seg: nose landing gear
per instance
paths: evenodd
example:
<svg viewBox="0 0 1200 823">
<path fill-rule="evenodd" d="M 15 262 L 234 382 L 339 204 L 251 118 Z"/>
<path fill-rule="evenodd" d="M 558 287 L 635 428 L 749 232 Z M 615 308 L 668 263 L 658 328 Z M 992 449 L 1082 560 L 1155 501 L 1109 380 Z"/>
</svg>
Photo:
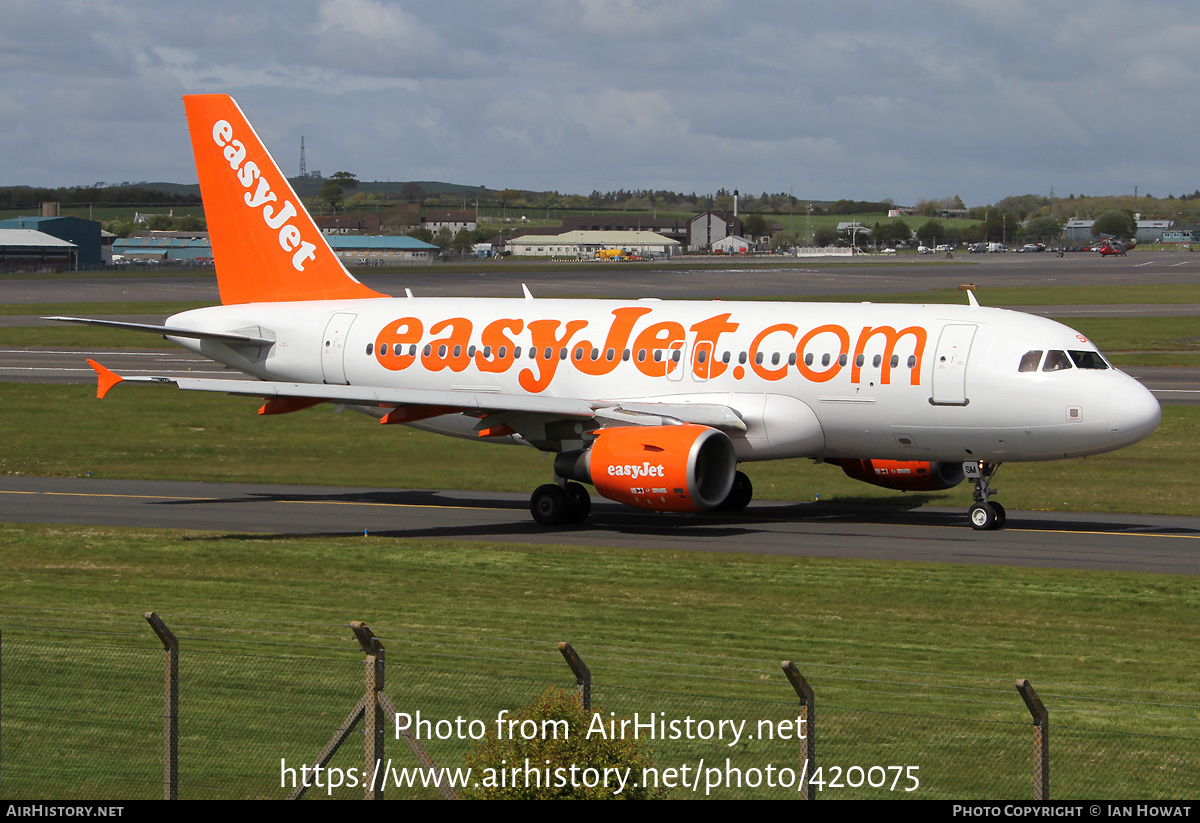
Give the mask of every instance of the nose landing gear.
<svg viewBox="0 0 1200 823">
<path fill-rule="evenodd" d="M 990 502 L 989 497 L 997 492 L 990 487 L 990 482 L 1001 464 L 978 461 L 964 462 L 963 467 L 966 477 L 974 481 L 973 498 L 975 502 L 969 509 L 968 515 L 971 526 L 976 530 L 995 530 L 1003 527 L 1006 519 L 1005 509 L 999 502 Z"/>
</svg>

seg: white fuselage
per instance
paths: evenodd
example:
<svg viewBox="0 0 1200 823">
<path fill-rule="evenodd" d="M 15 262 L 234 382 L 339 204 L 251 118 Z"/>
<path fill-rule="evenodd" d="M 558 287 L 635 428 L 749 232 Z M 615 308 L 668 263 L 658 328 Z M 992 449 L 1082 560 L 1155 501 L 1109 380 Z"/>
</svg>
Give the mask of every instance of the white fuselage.
<svg viewBox="0 0 1200 823">
<path fill-rule="evenodd" d="M 795 457 L 998 462 L 1048 460 L 1107 452 L 1137 442 L 1156 428 L 1162 410 L 1151 394 L 1135 380 L 1104 363 L 1093 345 L 1074 330 L 1042 318 L 999 309 L 942 305 L 443 298 L 392 298 L 371 300 L 244 304 L 188 311 L 170 319 L 169 326 L 264 336 L 277 341 L 256 355 L 217 342 L 171 338 L 181 345 L 265 380 L 569 398 L 633 403 L 710 404 L 731 407 L 746 424 L 746 431 L 731 436 L 739 461 Z M 423 428 L 472 438 L 477 420 L 448 415 L 421 422 Z"/>
</svg>

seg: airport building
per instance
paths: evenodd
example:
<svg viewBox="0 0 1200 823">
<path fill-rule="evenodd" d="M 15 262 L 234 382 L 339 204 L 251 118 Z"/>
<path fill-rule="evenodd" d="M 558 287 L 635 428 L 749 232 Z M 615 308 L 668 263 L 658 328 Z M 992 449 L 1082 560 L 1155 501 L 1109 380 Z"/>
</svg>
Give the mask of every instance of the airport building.
<svg viewBox="0 0 1200 823">
<path fill-rule="evenodd" d="M 432 263 L 440 253 L 438 247 L 412 237 L 404 236 L 369 236 L 337 235 L 326 238 L 335 252 L 345 265 L 416 265 Z"/>
<path fill-rule="evenodd" d="M 0 221 L 0 229 L 29 230 L 66 242 L 74 247 L 73 262 L 66 268 L 71 269 L 94 269 L 102 267 L 104 262 L 103 239 L 100 222 L 69 216 L 44 216 L 42 217 L 19 217 Z"/>
<path fill-rule="evenodd" d="M 77 247 L 73 243 L 30 228 L 0 228 L 0 271 L 10 272 L 19 271 L 69 271 L 77 268 Z"/>
<path fill-rule="evenodd" d="M 338 257 L 346 265 L 407 265 L 432 263 L 438 254 L 438 247 L 411 237 L 393 236 L 327 235 L 326 239 Z M 113 246 L 113 255 L 121 255 L 126 262 L 140 261 L 158 263 L 178 262 L 183 265 L 210 265 L 214 256 L 207 232 L 140 232 L 133 236 L 117 240 Z"/>
<path fill-rule="evenodd" d="M 562 257 L 576 259 L 592 259 L 600 249 L 618 248 L 642 256 L 673 256 L 681 253 L 681 244 L 676 240 L 648 231 L 571 231 L 560 234 L 531 234 L 518 236 L 509 241 L 508 248 L 513 256 L 530 257 Z"/>
</svg>

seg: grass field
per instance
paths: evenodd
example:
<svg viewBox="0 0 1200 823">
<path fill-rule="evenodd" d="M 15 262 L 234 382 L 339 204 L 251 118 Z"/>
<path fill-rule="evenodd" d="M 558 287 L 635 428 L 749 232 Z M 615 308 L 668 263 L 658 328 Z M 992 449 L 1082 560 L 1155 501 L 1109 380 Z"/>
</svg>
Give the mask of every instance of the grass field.
<svg viewBox="0 0 1200 823">
<path fill-rule="evenodd" d="M 365 619 L 388 648 L 388 691 L 404 709 L 436 718 L 491 718 L 529 702 L 550 682 L 569 688 L 571 679 L 554 646 L 570 641 L 592 669 L 597 703 L 623 717 L 660 711 L 667 717 L 748 718 L 795 716 L 795 700 L 777 665 L 794 659 L 818 695 L 819 757 L 824 765 L 901 763 L 919 768 L 924 790 L 915 797 L 1029 798 L 1029 717 L 1011 684 L 1029 678 L 1054 718 L 1054 797 L 1186 797 L 1200 775 L 1196 752 L 1200 714 L 1200 648 L 1185 630 L 1200 608 L 1200 578 L 1190 577 L 616 549 L 362 538 L 257 538 L 233 534 L 74 527 L 8 526 L 0 528 L 0 622 L 5 638 L 5 787 L 9 798 L 57 796 L 155 797 L 161 653 L 137 613 L 157 610 L 181 639 L 185 736 L 180 746 L 184 797 L 279 797 L 279 758 L 309 762 L 361 691 L 361 658 L 344 627 L 349 619 Z M 795 748 L 784 745 L 703 746 L 686 740 L 652 747 L 660 767 L 731 757 L 739 765 L 794 764 Z M 454 740 L 429 746 L 440 766 L 461 765 L 466 746 Z M 53 735 L 46 724 L 56 717 L 68 718 L 69 735 Z M 362 762 L 352 743 L 335 764 Z M 762 797 L 769 792 L 721 792 L 723 796 Z"/>
</svg>

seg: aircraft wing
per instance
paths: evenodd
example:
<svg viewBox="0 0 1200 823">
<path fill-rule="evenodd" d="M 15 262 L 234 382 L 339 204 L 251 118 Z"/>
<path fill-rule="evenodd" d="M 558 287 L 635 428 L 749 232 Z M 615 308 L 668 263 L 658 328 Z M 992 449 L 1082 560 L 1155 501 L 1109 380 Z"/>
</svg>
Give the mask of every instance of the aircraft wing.
<svg viewBox="0 0 1200 823">
<path fill-rule="evenodd" d="M 412 405 L 437 410 L 440 414 L 513 412 L 560 418 L 591 418 L 610 425 L 661 425 L 675 423 L 693 423 L 726 430 L 745 431 L 747 426 L 732 408 L 718 404 L 696 404 L 616 401 L 506 394 L 465 390 L 438 390 L 209 378 L 139 376 L 124 378 L 92 360 L 87 361 L 98 374 L 98 397 L 103 398 L 110 388 L 121 382 L 133 382 L 176 385 L 180 390 L 218 392 L 234 395 L 297 401 L 288 411 L 326 402 L 355 406 L 400 408 Z"/>
<path fill-rule="evenodd" d="M 165 336 L 198 339 L 208 339 L 233 344 L 255 345 L 259 346 L 275 344 L 275 340 L 247 334 L 203 331 L 157 325 L 62 316 L 47 316 L 40 319 L 100 326 L 155 333 Z"/>
</svg>

